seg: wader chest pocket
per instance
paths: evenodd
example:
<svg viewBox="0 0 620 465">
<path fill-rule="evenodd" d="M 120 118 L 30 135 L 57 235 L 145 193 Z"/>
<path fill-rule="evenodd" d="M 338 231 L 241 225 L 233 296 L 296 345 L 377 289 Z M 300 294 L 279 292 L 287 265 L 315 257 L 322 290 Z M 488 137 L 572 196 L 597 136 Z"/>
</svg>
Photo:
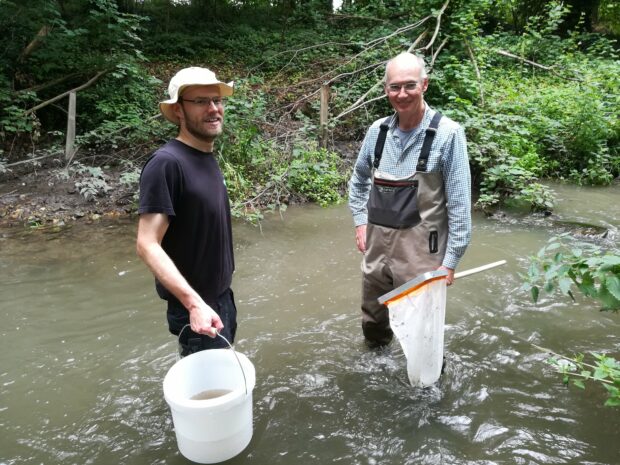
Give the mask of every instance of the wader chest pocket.
<svg viewBox="0 0 620 465">
<path fill-rule="evenodd" d="M 410 228 L 419 224 L 421 220 L 417 205 L 418 180 L 388 180 L 380 178 L 374 178 L 368 202 L 368 221 L 373 224 L 398 229 Z"/>
</svg>

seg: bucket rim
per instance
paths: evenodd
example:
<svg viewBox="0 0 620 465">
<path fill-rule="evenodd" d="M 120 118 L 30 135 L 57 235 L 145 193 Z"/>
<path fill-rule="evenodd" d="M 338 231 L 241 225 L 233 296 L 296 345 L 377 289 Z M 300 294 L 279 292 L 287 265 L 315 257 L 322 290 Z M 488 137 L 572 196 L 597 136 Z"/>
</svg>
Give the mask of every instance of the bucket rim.
<svg viewBox="0 0 620 465">
<path fill-rule="evenodd" d="M 212 355 L 216 353 L 230 353 L 231 357 L 235 358 L 234 362 L 238 367 L 238 363 L 232 350 L 228 349 L 211 349 L 191 354 L 183 358 L 170 367 L 164 378 L 163 383 L 164 398 L 171 408 L 179 410 L 203 411 L 204 410 L 219 410 L 232 407 L 251 397 L 255 384 L 255 369 L 253 364 L 246 355 L 240 352 L 236 352 L 245 374 L 245 384 L 224 395 L 212 399 L 198 400 L 185 397 L 173 396 L 169 394 L 173 389 L 170 385 L 176 378 L 177 372 L 181 369 L 184 364 L 192 363 L 196 356 L 206 357 L 208 353 Z"/>
</svg>

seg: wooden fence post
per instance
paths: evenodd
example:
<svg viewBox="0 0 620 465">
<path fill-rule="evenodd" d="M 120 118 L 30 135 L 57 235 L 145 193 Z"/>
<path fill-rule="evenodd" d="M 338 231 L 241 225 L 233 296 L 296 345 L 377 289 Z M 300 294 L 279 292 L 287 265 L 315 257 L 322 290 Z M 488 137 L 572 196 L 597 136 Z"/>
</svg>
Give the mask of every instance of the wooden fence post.
<svg viewBox="0 0 620 465">
<path fill-rule="evenodd" d="M 319 143 L 321 148 L 325 148 L 327 145 L 327 138 L 328 132 L 327 127 L 328 123 L 329 103 L 329 85 L 323 84 L 320 91 L 320 138 Z"/>
<path fill-rule="evenodd" d="M 75 148 L 76 118 L 76 93 L 72 91 L 69 95 L 68 118 L 67 129 L 66 142 L 65 157 L 67 162 L 69 162 L 73 156 L 75 152 Z"/>
</svg>

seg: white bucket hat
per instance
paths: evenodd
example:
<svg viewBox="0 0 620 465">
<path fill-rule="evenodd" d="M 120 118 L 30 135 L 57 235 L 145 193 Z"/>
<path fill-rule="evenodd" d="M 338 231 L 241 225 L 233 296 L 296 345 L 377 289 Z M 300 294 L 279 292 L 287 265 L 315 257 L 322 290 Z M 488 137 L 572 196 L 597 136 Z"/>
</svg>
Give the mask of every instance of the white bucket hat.
<svg viewBox="0 0 620 465">
<path fill-rule="evenodd" d="M 190 67 L 181 70 L 172 78 L 169 84 L 168 91 L 170 99 L 164 101 L 159 104 L 160 110 L 166 119 L 179 126 L 180 122 L 174 112 L 172 107 L 178 100 L 185 88 L 189 86 L 200 86 L 209 85 L 218 86 L 221 97 L 226 97 L 232 95 L 233 91 L 234 82 L 224 83 L 217 79 L 215 73 L 206 68 L 196 67 Z"/>
</svg>

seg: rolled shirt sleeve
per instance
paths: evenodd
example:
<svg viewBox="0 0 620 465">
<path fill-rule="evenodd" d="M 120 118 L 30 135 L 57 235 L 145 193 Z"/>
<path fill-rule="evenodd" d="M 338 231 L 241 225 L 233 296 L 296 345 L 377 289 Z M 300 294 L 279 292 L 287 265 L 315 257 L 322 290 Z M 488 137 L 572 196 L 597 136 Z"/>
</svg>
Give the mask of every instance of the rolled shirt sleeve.
<svg viewBox="0 0 620 465">
<path fill-rule="evenodd" d="M 444 115 L 441 121 L 433 146 L 441 149 L 432 151 L 437 155 L 432 154 L 428 161 L 428 172 L 441 171 L 445 188 L 448 216 L 448 237 L 446 253 L 442 263 L 447 268 L 455 269 L 465 252 L 471 238 L 471 179 L 465 133 L 461 126 Z M 367 203 L 371 187 L 374 152 L 380 125 L 386 119 L 382 118 L 374 122 L 368 130 L 361 147 L 354 167 L 349 185 L 349 205 L 355 226 L 366 224 L 368 220 Z M 397 124 L 397 118 L 392 118 L 387 136 L 380 167 L 381 171 L 397 177 L 411 176 L 415 171 L 425 132 L 435 112 L 428 105 L 417 135 L 411 139 L 403 149 L 393 131 Z"/>
</svg>

